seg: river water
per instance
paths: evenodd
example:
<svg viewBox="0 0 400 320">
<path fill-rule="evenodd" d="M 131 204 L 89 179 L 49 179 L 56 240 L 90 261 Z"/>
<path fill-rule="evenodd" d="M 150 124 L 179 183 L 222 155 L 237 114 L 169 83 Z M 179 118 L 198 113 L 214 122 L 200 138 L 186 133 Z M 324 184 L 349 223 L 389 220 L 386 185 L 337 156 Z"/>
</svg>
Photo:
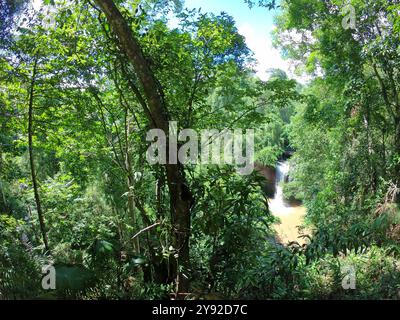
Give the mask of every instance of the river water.
<svg viewBox="0 0 400 320">
<path fill-rule="evenodd" d="M 269 199 L 269 209 L 273 215 L 279 218 L 280 222 L 275 225 L 275 229 L 277 233 L 279 241 L 285 244 L 295 241 L 303 245 L 306 241 L 302 238 L 298 238 L 302 234 L 299 230 L 299 228 L 303 223 L 306 212 L 305 206 L 290 203 L 284 200 L 283 193 L 283 184 L 287 182 L 290 167 L 288 161 L 280 161 L 276 167 L 276 190 L 273 199 Z"/>
</svg>

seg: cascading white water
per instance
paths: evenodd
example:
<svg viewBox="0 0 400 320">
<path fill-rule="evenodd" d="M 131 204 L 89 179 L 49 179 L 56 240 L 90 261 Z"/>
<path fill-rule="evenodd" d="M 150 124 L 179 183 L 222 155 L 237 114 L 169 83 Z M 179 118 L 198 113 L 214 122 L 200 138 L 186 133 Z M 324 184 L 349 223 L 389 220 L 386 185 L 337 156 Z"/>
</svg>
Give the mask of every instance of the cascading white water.
<svg viewBox="0 0 400 320">
<path fill-rule="evenodd" d="M 283 183 L 285 182 L 285 178 L 288 174 L 290 168 L 288 162 L 284 161 L 278 163 L 276 167 L 276 180 L 275 185 L 276 189 L 275 193 L 274 198 L 269 201 L 269 207 L 272 213 L 276 216 L 286 215 L 292 213 L 292 207 L 286 204 L 284 200 L 283 193 Z"/>
<path fill-rule="evenodd" d="M 269 207 L 270 211 L 274 216 L 278 217 L 280 222 L 274 226 L 277 232 L 279 240 L 283 243 L 288 243 L 292 241 L 296 241 L 301 244 L 305 244 L 305 239 L 299 238 L 300 234 L 298 227 L 303 224 L 305 213 L 306 215 L 306 210 L 304 206 L 294 206 L 284 201 L 283 192 L 283 186 L 288 175 L 290 167 L 287 161 L 277 162 L 276 171 L 276 179 L 275 183 L 276 191 L 273 199 L 269 199 Z"/>
</svg>

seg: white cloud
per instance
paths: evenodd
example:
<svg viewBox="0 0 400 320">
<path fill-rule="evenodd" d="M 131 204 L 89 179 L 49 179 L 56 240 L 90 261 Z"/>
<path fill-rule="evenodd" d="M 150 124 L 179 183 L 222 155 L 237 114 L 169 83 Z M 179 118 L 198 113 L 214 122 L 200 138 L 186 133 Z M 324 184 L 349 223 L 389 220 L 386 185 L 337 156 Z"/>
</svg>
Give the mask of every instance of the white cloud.
<svg viewBox="0 0 400 320">
<path fill-rule="evenodd" d="M 268 70 L 273 69 L 280 69 L 286 72 L 289 77 L 295 79 L 300 82 L 303 83 L 307 81 L 306 77 L 300 77 L 294 74 L 294 67 L 289 60 L 284 60 L 281 56 L 279 50 L 273 47 L 270 31 L 264 30 L 255 30 L 250 24 L 241 24 L 238 28 L 240 34 L 244 36 L 248 46 L 254 53 L 255 58 L 257 61 L 256 71 L 259 78 L 263 80 L 268 80 L 269 76 Z"/>
<path fill-rule="evenodd" d="M 253 27 L 248 24 L 242 24 L 238 29 L 240 34 L 244 36 L 247 44 L 250 49 L 254 52 L 255 58 L 257 61 L 256 72 L 257 70 L 257 76 L 264 80 L 268 80 L 268 69 L 274 68 L 278 68 L 283 70 L 287 72 L 289 70 L 287 62 L 283 61 L 279 54 L 278 50 L 272 47 L 271 39 L 269 38 L 267 33 L 256 31 Z"/>
<path fill-rule="evenodd" d="M 34 9 L 37 11 L 41 8 L 42 4 L 42 0 L 33 0 L 33 3 L 32 4 Z"/>
</svg>

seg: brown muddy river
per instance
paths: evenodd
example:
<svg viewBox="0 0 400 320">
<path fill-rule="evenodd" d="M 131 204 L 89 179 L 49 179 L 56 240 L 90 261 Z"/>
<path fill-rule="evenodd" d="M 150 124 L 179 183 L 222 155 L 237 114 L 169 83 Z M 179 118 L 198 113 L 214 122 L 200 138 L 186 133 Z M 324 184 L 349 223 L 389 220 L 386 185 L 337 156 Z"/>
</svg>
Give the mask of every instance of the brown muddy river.
<svg viewBox="0 0 400 320">
<path fill-rule="evenodd" d="M 278 239 L 281 243 L 286 244 L 290 242 L 295 241 L 302 245 L 307 241 L 300 237 L 303 233 L 298 229 L 303 225 L 306 209 L 304 206 L 291 204 L 285 201 L 283 197 L 283 191 L 282 184 L 284 183 L 289 172 L 289 163 L 284 161 L 282 162 L 278 162 L 276 169 L 276 191 L 273 199 L 269 199 L 269 207 L 271 212 L 275 217 L 279 218 L 280 222 L 276 223 L 274 227 L 277 233 Z"/>
</svg>

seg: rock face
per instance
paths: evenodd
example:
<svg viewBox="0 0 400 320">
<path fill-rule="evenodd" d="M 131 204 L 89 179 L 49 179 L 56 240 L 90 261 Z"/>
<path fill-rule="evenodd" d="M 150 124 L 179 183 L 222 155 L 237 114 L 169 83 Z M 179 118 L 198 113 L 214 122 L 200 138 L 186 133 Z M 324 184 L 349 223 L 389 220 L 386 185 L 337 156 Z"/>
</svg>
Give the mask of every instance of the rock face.
<svg viewBox="0 0 400 320">
<path fill-rule="evenodd" d="M 270 166 L 266 166 L 260 163 L 255 162 L 255 169 L 259 174 L 265 178 L 265 181 L 263 185 L 263 190 L 267 196 L 267 197 L 271 198 L 274 197 L 276 190 L 276 170 L 274 167 Z"/>
</svg>

